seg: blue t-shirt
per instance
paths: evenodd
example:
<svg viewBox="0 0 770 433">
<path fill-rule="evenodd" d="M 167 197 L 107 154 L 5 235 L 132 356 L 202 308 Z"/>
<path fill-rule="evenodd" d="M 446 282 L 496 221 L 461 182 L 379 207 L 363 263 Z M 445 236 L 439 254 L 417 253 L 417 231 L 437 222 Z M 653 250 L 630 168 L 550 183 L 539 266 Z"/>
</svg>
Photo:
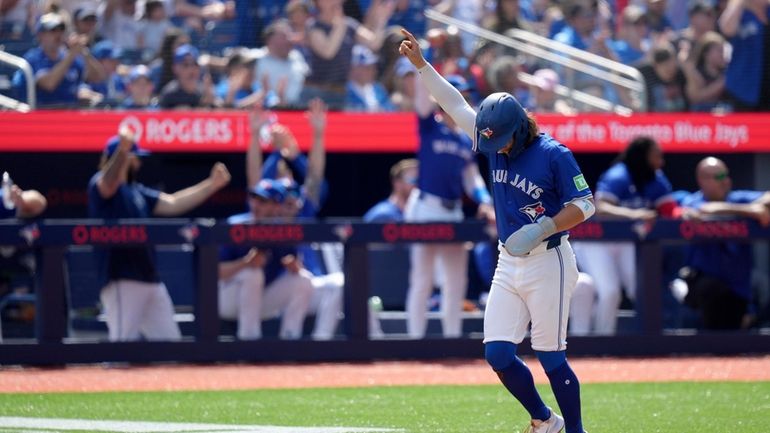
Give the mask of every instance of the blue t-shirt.
<svg viewBox="0 0 770 433">
<path fill-rule="evenodd" d="M 666 202 L 673 199 L 671 195 L 672 189 L 671 184 L 661 170 L 657 170 L 654 179 L 645 185 L 643 191 L 638 191 L 632 180 L 625 163 L 621 162 L 614 165 L 600 176 L 596 189 L 596 199 L 603 199 L 620 206 L 635 209 L 654 209 Z"/>
<path fill-rule="evenodd" d="M 345 109 L 351 111 L 357 111 L 366 112 L 370 111 L 369 107 L 364 99 L 365 97 L 359 93 L 351 80 L 346 85 L 346 92 Z M 379 112 L 386 112 L 395 111 L 395 108 L 391 101 L 386 89 L 381 83 L 377 82 L 372 84 L 373 86 L 374 96 L 378 105 L 374 111 Z"/>
<path fill-rule="evenodd" d="M 753 260 L 751 244 L 743 242 L 713 242 L 692 244 L 688 246 L 686 263 L 691 267 L 705 274 L 725 281 L 733 290 L 736 294 L 747 300 L 751 299 L 751 287 L 750 283 Z M 750 203 L 760 198 L 764 194 L 758 191 L 742 190 L 738 190 L 729 192 L 724 202 L 740 204 Z M 682 206 L 698 209 L 707 201 L 702 192 L 699 191 L 690 195 L 683 200 Z"/>
<path fill-rule="evenodd" d="M 293 247 L 280 245 L 282 246 L 270 247 L 270 255 L 264 268 L 265 287 L 285 272 L 285 268 L 281 263 L 281 258 L 287 255 L 297 255 L 297 249 Z M 220 246 L 219 261 L 231 261 L 239 259 L 247 255 L 252 246 L 248 245 L 233 245 L 229 244 Z M 226 220 L 230 224 L 247 224 L 256 222 L 252 214 L 248 212 L 231 216 Z"/>
<path fill-rule="evenodd" d="M 539 137 L 514 159 L 504 154 L 488 153 L 493 194 L 499 239 L 504 242 L 510 235 L 524 225 L 534 223 L 543 215 L 553 217 L 566 205 L 575 199 L 592 197 L 592 194 L 572 153 L 568 148 L 545 133 L 541 133 Z M 551 238 L 559 237 L 567 232 L 555 233 Z"/>
<path fill-rule="evenodd" d="M 568 45 L 575 48 L 583 50 L 587 50 L 588 46 L 583 39 L 572 26 L 567 25 L 557 34 L 552 38 L 557 41 Z"/>
<path fill-rule="evenodd" d="M 752 12 L 744 9 L 737 32 L 729 41 L 733 48 L 731 60 L 726 70 L 725 87 L 728 92 L 746 104 L 753 105 L 758 104 L 762 86 L 763 68 L 765 64 L 764 55 L 764 43 L 766 27 Z M 767 8 L 767 16 L 770 20 L 770 8 Z"/>
<path fill-rule="evenodd" d="M 433 113 L 428 116 L 418 120 L 420 140 L 420 147 L 418 153 L 419 167 L 418 188 L 422 191 L 450 200 L 459 200 L 462 196 L 463 169 L 473 161 L 472 139 L 465 134 L 451 129 L 444 124 L 437 121 Z"/>
<path fill-rule="evenodd" d="M 624 40 L 613 40 L 608 42 L 609 47 L 617 56 L 620 62 L 627 65 L 632 65 L 640 61 L 644 58 L 645 54 L 643 51 L 638 50 L 630 45 Z"/>
<path fill-rule="evenodd" d="M 111 219 L 124 218 L 147 218 L 151 217 L 160 195 L 160 191 L 149 188 L 139 183 L 125 183 L 121 185 L 113 196 L 107 199 L 103 198 L 100 194 L 97 185 L 97 181 L 101 175 L 100 171 L 90 179 L 88 187 L 88 217 L 93 218 Z M 148 282 L 160 282 L 157 270 L 155 250 L 149 246 L 131 246 L 129 247 L 95 248 L 95 255 L 99 272 L 99 278 L 102 284 L 120 279 Z"/>
<path fill-rule="evenodd" d="M 38 86 L 36 88 L 38 106 L 63 105 L 67 104 L 74 105 L 78 102 L 77 94 L 79 87 L 83 84 L 85 75 L 85 64 L 82 56 L 77 56 L 64 75 L 58 86 L 50 92 Z M 66 56 L 66 50 L 61 48 L 56 59 L 50 59 L 39 46 L 28 51 L 24 57 L 31 65 L 36 80 L 42 76 L 50 72 L 52 68 Z M 13 83 L 20 98 L 26 100 L 26 78 L 18 70 L 14 76 Z"/>
<path fill-rule="evenodd" d="M 404 219 L 403 212 L 401 209 L 388 199 L 386 199 L 378 203 L 369 210 L 366 213 L 363 217 L 364 222 L 380 223 L 397 222 L 402 222 Z"/>
<path fill-rule="evenodd" d="M 113 74 L 104 81 L 97 83 L 91 83 L 87 85 L 94 91 L 104 95 L 105 99 L 109 101 L 117 101 L 121 100 L 125 97 L 126 91 L 125 84 L 122 78 L 117 74 Z"/>
</svg>

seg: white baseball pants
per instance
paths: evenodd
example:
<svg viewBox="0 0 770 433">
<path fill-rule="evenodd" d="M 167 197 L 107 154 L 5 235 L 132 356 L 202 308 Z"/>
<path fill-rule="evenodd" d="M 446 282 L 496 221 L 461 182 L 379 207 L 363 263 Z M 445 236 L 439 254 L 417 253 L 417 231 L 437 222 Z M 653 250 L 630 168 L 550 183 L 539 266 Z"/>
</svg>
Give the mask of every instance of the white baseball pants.
<svg viewBox="0 0 770 433">
<path fill-rule="evenodd" d="M 311 279 L 313 290 L 309 311 L 314 312 L 316 316 L 314 329 L 312 334 L 312 338 L 318 340 L 329 340 L 334 336 L 340 319 L 342 315 L 343 303 L 344 273 L 340 272 L 335 272 L 330 274 L 321 276 L 313 276 Z"/>
<path fill-rule="evenodd" d="M 262 335 L 261 321 L 281 317 L 279 337 L 285 339 L 299 339 L 302 335 L 303 326 L 313 292 L 313 288 L 309 275 L 304 273 L 296 274 L 286 272 L 264 288 L 264 274 L 262 268 L 244 268 L 229 279 L 219 281 L 219 314 L 221 318 L 238 321 L 237 338 L 244 340 L 260 339 Z"/>
<path fill-rule="evenodd" d="M 181 332 L 174 318 L 174 309 L 172 301 L 164 284 L 121 279 L 112 281 L 101 290 L 100 298 L 106 317 L 110 341 L 137 341 L 142 336 L 148 340 L 181 340 Z"/>
<path fill-rule="evenodd" d="M 519 345 L 526 336 L 528 327 L 531 321 L 531 345 L 534 350 L 543 351 L 558 351 L 566 349 L 566 340 L 570 298 L 578 278 L 578 272 L 573 251 L 565 235 L 562 239 L 561 245 L 551 249 L 546 249 L 546 242 L 542 243 L 527 256 L 517 257 L 509 255 L 501 244 L 498 248 L 499 258 L 493 279 L 484 317 L 484 343 L 495 341 L 509 341 Z"/>
<path fill-rule="evenodd" d="M 622 300 L 621 287 L 624 288 L 629 299 L 634 300 L 636 292 L 636 251 L 634 242 L 577 242 L 575 249 L 582 270 L 589 274 L 594 280 L 596 291 L 596 301 L 587 312 L 579 307 L 574 312 L 574 316 L 592 316 L 594 321 L 594 333 L 601 335 L 613 335 L 616 331 L 618 310 Z"/>
<path fill-rule="evenodd" d="M 442 329 L 444 337 L 451 338 L 461 337 L 462 331 L 462 307 L 467 289 L 468 252 L 463 244 L 413 244 L 410 249 L 410 263 L 409 286 L 406 302 L 407 324 L 407 331 L 410 338 L 424 338 L 427 326 L 427 302 L 432 292 L 436 267 L 443 274 L 436 278 L 441 284 L 441 305 Z M 464 217 L 460 205 L 451 210 L 443 207 L 435 196 L 429 195 L 420 200 L 420 190 L 414 189 L 406 205 L 405 218 L 406 222 L 453 222 L 462 221 Z"/>
</svg>

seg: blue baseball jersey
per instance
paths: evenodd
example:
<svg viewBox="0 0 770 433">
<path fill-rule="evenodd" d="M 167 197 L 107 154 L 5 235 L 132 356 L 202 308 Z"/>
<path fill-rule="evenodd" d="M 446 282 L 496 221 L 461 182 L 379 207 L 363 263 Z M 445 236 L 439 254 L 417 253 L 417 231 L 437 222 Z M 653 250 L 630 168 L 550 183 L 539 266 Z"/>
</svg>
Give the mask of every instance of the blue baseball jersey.
<svg viewBox="0 0 770 433">
<path fill-rule="evenodd" d="M 82 57 L 77 56 L 65 73 L 58 86 L 52 91 L 48 91 L 38 86 L 36 87 L 37 97 L 37 104 L 41 106 L 63 104 L 69 104 L 73 105 L 78 102 L 77 95 L 79 87 L 83 84 L 85 75 L 85 63 Z M 41 76 L 50 72 L 56 64 L 63 60 L 66 54 L 66 50 L 61 49 L 56 59 L 51 59 L 45 54 L 41 48 L 37 47 L 28 51 L 24 56 L 32 68 L 36 80 Z M 22 99 L 24 99 L 26 94 L 26 80 L 23 74 L 18 71 L 14 76 L 14 86 Z"/>
<path fill-rule="evenodd" d="M 450 200 L 459 200 L 463 193 L 463 171 L 469 163 L 474 161 L 471 138 L 465 134 L 451 129 L 444 124 L 437 121 L 433 114 L 423 118 L 419 118 L 420 147 L 418 153 L 419 167 L 418 188 L 422 191 Z"/>
<path fill-rule="evenodd" d="M 725 89 L 732 95 L 747 104 L 754 105 L 760 102 L 759 100 L 762 86 L 763 66 L 767 63 L 764 57 L 767 53 L 765 45 L 769 39 L 765 34 L 767 29 L 761 20 L 746 8 L 742 13 L 737 33 L 728 40 L 733 47 L 732 56 L 725 73 Z M 766 12 L 766 18 L 770 19 L 770 7 Z"/>
<path fill-rule="evenodd" d="M 572 153 L 568 148 L 545 133 L 541 133 L 537 139 L 515 158 L 509 158 L 506 154 L 488 153 L 493 197 L 497 220 L 498 238 L 503 242 L 514 232 L 525 225 L 533 223 L 543 216 L 553 217 L 566 205 L 573 200 L 592 197 L 591 191 Z M 554 234 L 551 238 L 561 237 L 567 231 Z"/>
<path fill-rule="evenodd" d="M 121 185 L 113 196 L 107 199 L 103 198 L 99 192 L 97 182 L 101 175 L 100 171 L 90 179 L 88 187 L 88 216 L 92 218 L 114 219 L 121 218 L 150 218 L 153 214 L 153 210 L 160 196 L 160 191 L 152 189 L 140 183 L 125 183 Z M 154 248 L 149 246 L 131 246 L 129 247 L 95 248 L 95 256 L 99 273 L 98 277 L 103 286 L 109 281 L 121 279 L 148 282 L 160 282 L 156 264 L 156 256 Z"/>
<path fill-rule="evenodd" d="M 388 199 L 386 199 L 378 203 L 369 210 L 363 217 L 364 222 L 380 223 L 395 222 L 402 222 L 404 219 L 403 211 L 395 204 Z"/>
<path fill-rule="evenodd" d="M 632 180 L 627 166 L 621 162 L 614 165 L 600 176 L 596 189 L 596 199 L 603 199 L 623 207 L 638 209 L 655 209 L 665 202 L 673 201 L 671 184 L 661 170 L 656 171 L 655 178 L 644 186 L 643 191 L 638 191 Z"/>
<path fill-rule="evenodd" d="M 281 258 L 287 255 L 296 255 L 298 250 L 292 246 L 283 246 L 270 247 L 270 255 L 264 268 L 265 287 L 285 272 L 285 268 L 281 263 Z M 219 258 L 220 261 L 232 261 L 246 256 L 252 247 L 251 245 L 224 245 L 220 247 Z M 230 216 L 226 221 L 230 224 L 248 224 L 256 221 L 251 213 L 247 212 Z"/>
<path fill-rule="evenodd" d="M 686 262 L 689 266 L 703 273 L 727 282 L 736 294 L 747 300 L 751 299 L 751 292 L 752 248 L 751 243 L 741 242 L 715 242 L 690 244 L 687 249 Z M 740 204 L 750 203 L 760 198 L 764 194 L 758 191 L 742 190 L 738 190 L 729 192 L 724 202 Z M 698 191 L 685 198 L 682 202 L 683 206 L 697 209 L 707 202 L 702 192 Z"/>
</svg>

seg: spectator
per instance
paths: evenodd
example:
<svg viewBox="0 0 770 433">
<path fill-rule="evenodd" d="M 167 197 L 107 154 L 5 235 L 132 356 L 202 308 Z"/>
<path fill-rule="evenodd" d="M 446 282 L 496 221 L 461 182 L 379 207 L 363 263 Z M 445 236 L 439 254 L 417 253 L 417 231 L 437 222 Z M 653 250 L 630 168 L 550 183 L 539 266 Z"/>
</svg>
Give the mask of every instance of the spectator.
<svg viewBox="0 0 770 433">
<path fill-rule="evenodd" d="M 155 57 L 161 50 L 166 33 L 172 25 L 167 15 L 166 8 L 162 0 L 148 0 L 145 4 L 144 12 L 140 23 L 141 25 L 142 47 L 144 51 L 144 57 L 151 59 Z"/>
<path fill-rule="evenodd" d="M 103 284 L 100 296 L 106 318 L 110 341 L 135 341 L 142 337 L 151 340 L 178 340 L 181 336 L 179 328 L 173 318 L 174 309 L 166 287 L 159 279 L 153 248 L 146 246 L 102 248 L 96 251 L 100 280 Z M 214 165 L 208 178 L 200 183 L 172 194 L 168 194 L 147 187 L 136 181 L 141 164 L 138 156 L 142 153 L 135 140 L 133 131 L 123 127 L 118 135 L 109 139 L 101 159 L 99 171 L 91 179 L 88 187 L 89 207 L 89 217 L 110 219 L 123 218 L 147 218 L 153 216 L 179 216 L 198 206 L 217 191 L 229 183 L 230 174 L 221 162 Z"/>
<path fill-rule="evenodd" d="M 391 102 L 397 111 L 406 112 L 414 112 L 414 106 L 416 75 L 416 70 L 412 64 L 404 59 L 402 59 L 397 62 L 395 69 L 394 84 L 394 90 L 391 94 Z"/>
<path fill-rule="evenodd" d="M 667 0 L 646 0 L 647 6 L 647 11 L 646 16 L 648 25 L 653 33 L 662 34 L 672 31 L 673 27 L 670 20 L 666 14 L 667 4 Z"/>
<path fill-rule="evenodd" d="M 149 68 L 143 65 L 137 65 L 132 68 L 127 78 L 127 89 L 128 95 L 121 104 L 121 107 L 127 109 L 136 109 L 140 110 L 147 109 L 157 109 L 158 105 L 157 98 L 153 97 L 154 85 L 151 79 Z"/>
<path fill-rule="evenodd" d="M 508 92 L 515 96 L 517 100 L 526 101 L 529 99 L 529 95 L 528 86 L 519 79 L 519 73 L 523 71 L 523 66 L 522 61 L 518 58 L 507 55 L 499 57 L 493 61 L 487 72 L 487 78 L 490 88 L 490 93 L 499 92 Z"/>
<path fill-rule="evenodd" d="M 153 80 L 157 89 L 162 89 L 167 84 L 174 79 L 174 54 L 177 48 L 183 45 L 190 44 L 190 38 L 188 34 L 176 27 L 169 28 L 164 37 L 159 56 L 151 63 L 150 67 L 152 71 Z"/>
<path fill-rule="evenodd" d="M 236 15 L 235 11 L 236 7 L 234 0 L 174 0 L 175 16 L 185 19 L 185 27 L 188 27 L 200 33 L 204 33 L 205 21 L 217 21 L 233 19 Z M 252 21 L 251 25 L 255 25 Z"/>
<path fill-rule="evenodd" d="M 429 31 L 427 37 L 430 44 L 429 56 L 431 57 L 436 70 L 444 76 L 457 75 L 465 77 L 468 73 L 469 64 L 459 32 L 456 28 L 452 27 L 446 30 L 442 29 L 433 29 Z"/>
<path fill-rule="evenodd" d="M 685 302 L 701 314 L 704 329 L 719 330 L 746 328 L 751 324 L 751 311 L 748 307 L 752 301 L 751 287 L 752 259 L 752 249 L 749 243 L 723 241 L 693 244 L 688 247 L 687 272 L 683 272 L 688 288 Z M 741 217 L 755 219 L 766 228 L 770 223 L 770 192 L 743 190 L 732 190 L 732 184 L 726 164 L 713 156 L 701 160 L 696 169 L 696 175 L 699 191 L 685 198 L 683 202 L 686 217 L 704 220 Z"/>
<path fill-rule="evenodd" d="M 671 195 L 671 184 L 661 170 L 664 164 L 663 155 L 658 143 L 646 136 L 633 139 L 614 164 L 600 176 L 594 195 L 596 202 L 597 214 L 605 217 L 631 220 L 652 221 L 658 216 L 671 216 L 675 213 L 676 205 Z M 575 250 L 580 268 L 594 278 L 597 298 L 595 304 L 584 305 L 588 310 L 574 310 L 570 313 L 583 323 L 593 320 L 595 333 L 602 335 L 614 335 L 617 324 L 617 313 L 622 299 L 621 285 L 629 299 L 634 300 L 636 293 L 636 265 L 635 246 L 633 242 L 582 242 L 576 242 Z"/>
<path fill-rule="evenodd" d="M 618 61 L 627 65 L 633 65 L 641 61 L 649 49 L 649 42 L 648 35 L 649 31 L 644 10 L 640 7 L 635 5 L 629 5 L 623 11 L 621 19 L 621 24 L 618 38 L 610 42 L 610 46 Z"/>
<path fill-rule="evenodd" d="M 86 4 L 75 9 L 73 16 L 74 31 L 76 34 L 88 36 L 88 46 L 93 46 L 97 39 L 98 19 L 97 9 Z"/>
<path fill-rule="evenodd" d="M 27 293 L 33 290 L 35 260 L 30 249 L 26 248 L 18 248 L 5 246 L 0 257 L 0 300 L 7 293 L 11 292 L 18 293 Z M 35 189 L 23 190 L 8 177 L 8 183 L 3 182 L 3 188 L 0 192 L 0 220 L 15 218 L 35 218 L 45 211 L 47 202 L 44 196 Z M 0 343 L 2 343 L 2 320 L 0 316 Z M 4 173 L 4 178 L 9 174 Z"/>
<path fill-rule="evenodd" d="M 316 0 L 317 16 L 311 23 L 307 35 L 310 48 L 309 60 L 311 71 L 306 81 L 301 98 L 304 103 L 318 96 L 332 108 L 339 109 L 344 108 L 345 98 L 345 87 L 350 69 L 352 57 L 352 48 L 355 43 L 363 44 L 373 51 L 378 51 L 383 42 L 385 25 L 393 12 L 395 2 L 384 0 L 376 0 L 373 6 L 373 16 L 377 18 L 371 29 L 344 15 L 341 0 Z"/>
<path fill-rule="evenodd" d="M 363 218 L 364 222 L 382 223 L 389 222 L 401 222 L 405 219 L 403 213 L 408 199 L 412 191 L 417 186 L 418 166 L 419 162 L 415 159 L 404 159 L 393 165 L 390 170 L 391 193 L 388 198 L 378 203 L 366 212 Z"/>
<path fill-rule="evenodd" d="M 265 52 L 256 65 L 255 81 L 261 84 L 264 91 L 274 93 L 278 97 L 280 106 L 298 106 L 305 78 L 309 72 L 308 66 L 301 52 L 294 48 L 291 39 L 292 31 L 288 21 L 281 19 L 272 23 L 265 29 L 263 37 L 265 44 Z"/>
<path fill-rule="evenodd" d="M 678 52 L 681 61 L 686 61 L 697 41 L 701 39 L 705 33 L 716 31 L 716 12 L 713 0 L 694 0 L 689 2 L 688 7 L 689 25 L 678 33 L 675 42 L 675 46 Z"/>
<path fill-rule="evenodd" d="M 498 45 L 492 42 L 486 41 L 480 43 L 470 60 L 469 75 L 477 91 L 477 98 L 480 100 L 492 93 L 486 74 L 489 69 L 499 54 Z"/>
<path fill-rule="evenodd" d="M 390 102 L 388 94 L 383 85 L 376 80 L 378 57 L 363 45 L 357 45 L 353 47 L 350 73 L 346 88 L 346 97 L 345 110 L 350 111 L 377 112 L 384 112 L 393 111 L 394 108 Z"/>
<path fill-rule="evenodd" d="M 691 111 L 710 112 L 721 106 L 724 101 L 725 73 L 727 62 L 725 58 L 725 40 L 721 35 L 715 32 L 708 32 L 702 36 L 695 45 L 689 59 L 684 63 L 682 69 L 686 75 L 687 83 L 687 97 L 691 104 Z"/>
<path fill-rule="evenodd" d="M 305 57 L 309 57 L 309 49 L 307 45 L 306 30 L 311 17 L 310 9 L 306 0 L 291 0 L 286 4 L 285 13 L 290 29 L 289 39 L 293 47 L 299 51 Z M 267 44 L 266 39 L 263 43 Z"/>
<path fill-rule="evenodd" d="M 720 30 L 732 46 L 732 58 L 727 68 L 725 85 L 728 97 L 735 111 L 766 111 L 770 109 L 770 45 L 766 42 L 770 29 L 768 23 L 770 19 L 770 4 L 765 0 L 730 0 L 724 12 L 718 20 Z"/>
<path fill-rule="evenodd" d="M 422 35 L 425 33 L 426 25 L 426 19 L 424 13 L 425 9 L 429 6 L 430 0 L 392 0 L 395 4 L 395 8 L 393 14 L 386 24 L 391 27 L 411 29 L 415 34 Z M 365 24 L 370 27 L 376 23 L 378 17 L 374 16 L 378 9 L 371 7 L 372 0 L 358 0 L 361 10 L 365 11 Z"/>
<path fill-rule="evenodd" d="M 29 35 L 34 26 L 36 15 L 36 9 L 34 0 L 14 0 L 0 2 L 0 39 L 6 39 L 21 40 Z"/>
<path fill-rule="evenodd" d="M 668 41 L 653 47 L 651 54 L 651 60 L 643 62 L 638 67 L 645 80 L 647 88 L 647 112 L 683 112 L 688 110 L 689 103 L 685 89 L 687 84 L 685 75 L 679 65 L 673 46 Z"/>
<path fill-rule="evenodd" d="M 571 4 L 567 8 L 566 16 L 567 24 L 553 39 L 564 44 L 605 57 L 610 58 L 611 54 L 608 47 L 609 31 L 605 28 L 598 27 L 598 11 L 596 5 L 586 0 L 577 0 Z"/>
<path fill-rule="evenodd" d="M 111 41 L 107 40 L 103 40 L 94 45 L 92 52 L 93 56 L 98 60 L 106 76 L 104 80 L 95 82 L 89 82 L 88 85 L 91 90 L 99 94 L 102 102 L 112 106 L 117 105 L 122 101 L 125 96 L 125 88 L 122 77 L 117 72 L 119 61 L 122 51 L 113 45 Z"/>
<path fill-rule="evenodd" d="M 262 0 L 258 1 L 250 0 L 235 0 L 234 12 L 237 25 L 236 41 L 235 44 L 242 47 L 255 48 L 264 45 L 265 41 L 262 38 L 265 29 L 270 23 L 279 18 L 285 10 L 286 0 Z M 299 0 L 304 2 L 307 0 Z"/>
<path fill-rule="evenodd" d="M 259 87 L 255 79 L 255 72 L 256 58 L 251 56 L 249 50 L 234 50 L 228 58 L 226 70 L 228 74 L 217 85 L 215 91 L 217 98 L 223 101 L 223 106 L 228 107 L 244 107 L 254 103 Z"/>
<path fill-rule="evenodd" d="M 39 20 L 36 29 L 39 46 L 32 49 L 26 53 L 24 57 L 31 66 L 36 80 L 37 103 L 39 107 L 64 106 L 73 106 L 77 104 L 79 97 L 79 89 L 84 81 L 98 81 L 104 79 L 104 72 L 98 61 L 91 56 L 86 46 L 87 38 L 82 35 L 70 35 L 66 49 L 63 45 L 64 39 L 65 25 L 60 16 L 53 13 L 44 14 Z M 23 74 L 17 71 L 14 77 L 14 86 L 22 96 L 26 91 L 26 80 Z"/>
<path fill-rule="evenodd" d="M 136 0 L 107 0 L 101 4 L 99 24 L 100 24 L 100 32 L 103 37 L 112 41 L 116 46 L 125 50 L 136 50 L 141 48 L 141 40 L 142 30 L 140 22 L 136 18 Z"/>
<path fill-rule="evenodd" d="M 496 3 L 494 14 L 483 20 L 482 28 L 483 27 L 496 33 L 503 34 L 510 29 L 520 29 L 530 31 L 534 30 L 530 25 L 521 15 L 521 8 L 519 0 L 498 0 Z"/>
<path fill-rule="evenodd" d="M 448 0 L 441 1 L 436 5 L 435 9 L 460 21 L 474 25 L 480 25 L 484 14 L 484 0 Z M 464 53 L 468 53 L 472 52 L 477 39 L 474 34 L 467 32 L 455 33 L 459 40 L 461 49 Z M 445 75 L 455 74 L 455 71 L 448 71 L 444 72 L 440 71 Z"/>
<path fill-rule="evenodd" d="M 551 38 L 560 32 L 566 23 L 565 22 L 563 13 L 560 7 L 555 4 L 556 2 L 552 0 L 532 0 L 530 6 L 522 8 L 523 14 L 531 24 L 534 32 L 544 37 Z"/>
<path fill-rule="evenodd" d="M 164 87 L 160 94 L 160 105 L 162 109 L 179 108 L 193 108 L 213 106 L 215 102 L 210 76 L 206 74 L 202 82 L 200 67 L 198 63 L 198 50 L 190 45 L 182 45 L 175 50 L 174 57 L 174 74 L 175 78 Z"/>
<path fill-rule="evenodd" d="M 554 113 L 564 115 L 573 115 L 577 112 L 569 105 L 568 101 L 558 96 L 556 92 L 556 87 L 561 83 L 558 74 L 551 69 L 540 69 L 533 74 L 535 83 L 532 87 L 532 97 L 530 105 L 533 111 L 537 113 Z"/>
<path fill-rule="evenodd" d="M 417 83 L 415 103 L 420 137 L 418 187 L 413 190 L 406 205 L 405 218 L 406 222 L 460 221 L 464 219 L 461 202 L 463 191 L 477 203 L 479 215 L 488 220 L 494 220 L 491 198 L 473 157 L 471 139 L 463 132 L 450 115 L 436 107 L 423 83 Z M 462 322 L 461 313 L 467 287 L 468 254 L 462 244 L 411 244 L 409 286 L 406 302 L 407 330 L 410 338 L 424 338 L 427 325 L 427 302 L 432 292 L 436 265 L 440 271 L 442 323 L 443 335 L 448 338 L 456 338 L 462 334 Z M 461 76 L 450 76 L 446 79 L 467 99 L 471 98 L 469 84 Z"/>
</svg>

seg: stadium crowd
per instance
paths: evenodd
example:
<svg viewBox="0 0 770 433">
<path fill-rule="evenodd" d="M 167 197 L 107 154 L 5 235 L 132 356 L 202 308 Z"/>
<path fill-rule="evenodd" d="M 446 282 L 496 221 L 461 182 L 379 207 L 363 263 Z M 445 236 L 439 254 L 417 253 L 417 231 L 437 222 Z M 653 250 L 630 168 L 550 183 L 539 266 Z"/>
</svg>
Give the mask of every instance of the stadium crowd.
<svg viewBox="0 0 770 433">
<path fill-rule="evenodd" d="M 255 2 L 247 0 L 6 0 L 0 3 L 0 43 L 5 51 L 24 56 L 34 69 L 39 107 L 168 108 L 241 108 L 253 105 L 259 92 L 268 107 L 304 108 L 313 97 L 322 97 L 331 109 L 369 112 L 412 111 L 413 68 L 397 55 L 401 26 L 424 38 L 429 58 L 443 75 L 460 75 L 470 81 L 476 101 L 495 91 L 509 91 L 534 111 L 566 114 L 592 109 L 567 102 L 553 91 L 559 83 L 611 101 L 655 112 L 697 111 L 702 112 L 767 111 L 770 82 L 768 63 L 767 42 L 768 3 L 764 0 L 412 0 L 276 0 Z M 458 19 L 504 35 L 519 28 L 639 69 L 647 85 L 646 101 L 634 103 L 632 95 L 584 73 L 577 73 L 533 59 L 497 43 L 480 42 L 473 35 L 428 21 L 422 12 L 429 7 Z M 26 98 L 23 75 L 17 73 L 12 80 L 0 80 L 0 92 Z M 529 85 L 520 80 L 516 73 L 527 72 L 536 78 Z"/>
</svg>

